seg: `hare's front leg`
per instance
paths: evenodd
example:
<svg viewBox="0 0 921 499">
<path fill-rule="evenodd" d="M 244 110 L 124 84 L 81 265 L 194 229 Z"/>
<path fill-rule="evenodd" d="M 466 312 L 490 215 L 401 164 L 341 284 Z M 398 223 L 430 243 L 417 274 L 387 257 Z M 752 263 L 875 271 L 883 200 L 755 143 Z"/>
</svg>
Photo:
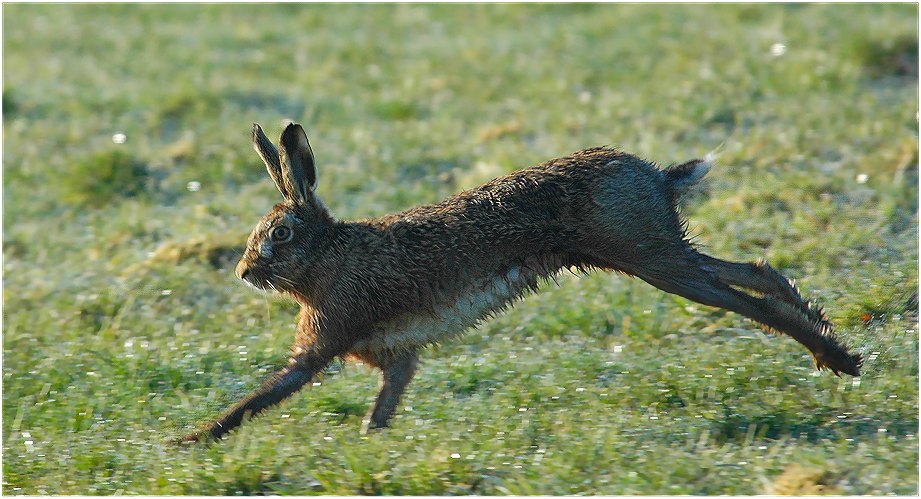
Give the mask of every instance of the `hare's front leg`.
<svg viewBox="0 0 921 499">
<path fill-rule="evenodd" d="M 379 392 L 373 407 L 363 421 L 361 431 L 365 435 L 369 430 L 387 427 L 389 420 L 393 414 L 406 387 L 414 375 L 418 365 L 418 356 L 414 351 L 393 360 L 388 366 L 381 366 L 382 372 Z"/>
<path fill-rule="evenodd" d="M 269 407 L 278 403 L 291 396 L 318 374 L 323 371 L 339 351 L 338 349 L 324 348 L 316 348 L 294 356 L 289 360 L 289 365 L 278 371 L 258 388 L 228 410 L 217 420 L 197 431 L 180 439 L 177 443 L 187 443 L 205 440 L 219 439 L 225 434 L 239 426 L 246 420 L 251 419 Z"/>
</svg>

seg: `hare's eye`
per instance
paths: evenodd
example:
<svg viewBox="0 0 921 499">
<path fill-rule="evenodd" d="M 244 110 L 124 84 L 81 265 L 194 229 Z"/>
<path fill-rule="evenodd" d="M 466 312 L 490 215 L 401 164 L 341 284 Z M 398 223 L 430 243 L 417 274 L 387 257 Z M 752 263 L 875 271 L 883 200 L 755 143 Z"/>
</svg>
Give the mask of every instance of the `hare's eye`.
<svg viewBox="0 0 921 499">
<path fill-rule="evenodd" d="M 285 226 L 280 225 L 274 228 L 271 233 L 271 237 L 273 241 L 278 242 L 285 242 L 291 239 L 292 233 L 291 229 Z"/>
</svg>

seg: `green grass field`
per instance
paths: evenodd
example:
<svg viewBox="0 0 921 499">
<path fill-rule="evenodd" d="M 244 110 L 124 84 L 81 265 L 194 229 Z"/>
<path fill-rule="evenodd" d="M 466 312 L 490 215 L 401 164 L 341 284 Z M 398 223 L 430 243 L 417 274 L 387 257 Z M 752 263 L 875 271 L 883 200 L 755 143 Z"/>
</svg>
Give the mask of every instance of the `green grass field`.
<svg viewBox="0 0 921 499">
<path fill-rule="evenodd" d="M 914 5 L 627 6 L 623 5 L 399 5 L 3 5 L 3 494 L 497 494 L 916 494 L 918 490 L 918 6 Z M 390 429 L 362 438 L 359 424 L 375 393 L 378 375 L 360 364 L 339 365 L 316 385 L 216 445 L 176 449 L 165 442 L 218 413 L 285 361 L 298 308 L 247 289 L 231 272 L 250 228 L 280 198 L 250 144 L 250 124 L 259 121 L 275 139 L 285 118 L 304 123 L 320 164 L 320 195 L 341 219 L 374 216 L 434 201 L 507 172 L 593 145 L 612 144 L 664 165 L 716 151 L 717 166 L 683 206 L 693 232 L 707 252 L 731 260 L 767 259 L 825 307 L 844 341 L 867 357 L 863 378 L 856 379 L 815 372 L 808 352 L 789 338 L 768 336 L 748 320 L 663 293 L 640 281 L 609 274 L 562 278 L 462 339 L 430 349 Z"/>
</svg>

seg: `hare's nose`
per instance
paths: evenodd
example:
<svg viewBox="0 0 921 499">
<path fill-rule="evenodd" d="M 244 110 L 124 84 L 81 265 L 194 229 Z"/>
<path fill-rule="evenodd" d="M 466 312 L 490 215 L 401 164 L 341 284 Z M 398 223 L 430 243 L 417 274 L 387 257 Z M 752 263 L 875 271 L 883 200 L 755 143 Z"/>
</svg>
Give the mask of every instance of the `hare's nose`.
<svg viewBox="0 0 921 499">
<path fill-rule="evenodd" d="M 247 275 L 250 273 L 249 267 L 248 269 L 243 260 L 241 260 L 238 264 L 235 269 L 235 273 L 238 278 L 245 280 Z"/>
</svg>

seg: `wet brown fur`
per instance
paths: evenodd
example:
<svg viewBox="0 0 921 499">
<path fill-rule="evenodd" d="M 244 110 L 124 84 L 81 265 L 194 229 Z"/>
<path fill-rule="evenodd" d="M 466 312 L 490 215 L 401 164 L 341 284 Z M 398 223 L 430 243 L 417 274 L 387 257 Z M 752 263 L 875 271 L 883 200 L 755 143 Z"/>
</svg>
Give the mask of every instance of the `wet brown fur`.
<svg viewBox="0 0 921 499">
<path fill-rule="evenodd" d="M 355 222 L 336 221 L 314 192 L 317 178 L 312 150 L 299 124 L 286 127 L 277 151 L 255 124 L 254 145 L 284 198 L 254 229 L 236 273 L 252 286 L 293 296 L 302 306 L 290 364 L 218 420 L 183 440 L 190 441 L 221 435 L 302 387 L 338 355 L 358 359 L 383 370 L 381 392 L 365 423 L 369 427 L 385 427 L 417 365 L 417 350 L 445 339 L 498 312 L 563 269 L 608 269 L 636 276 L 668 292 L 746 315 L 768 328 L 788 334 L 812 351 L 817 367 L 859 376 L 860 356 L 850 354 L 836 340 L 822 311 L 803 299 L 789 281 L 763 261 L 753 264 L 727 262 L 700 253 L 687 241 L 685 226 L 676 209 L 677 197 L 705 174 L 710 165 L 698 159 L 662 170 L 634 156 L 605 146 L 588 149 L 495 179 L 444 201 L 375 219 Z M 281 224 L 293 231 L 288 242 L 273 241 L 273 230 Z"/>
</svg>

